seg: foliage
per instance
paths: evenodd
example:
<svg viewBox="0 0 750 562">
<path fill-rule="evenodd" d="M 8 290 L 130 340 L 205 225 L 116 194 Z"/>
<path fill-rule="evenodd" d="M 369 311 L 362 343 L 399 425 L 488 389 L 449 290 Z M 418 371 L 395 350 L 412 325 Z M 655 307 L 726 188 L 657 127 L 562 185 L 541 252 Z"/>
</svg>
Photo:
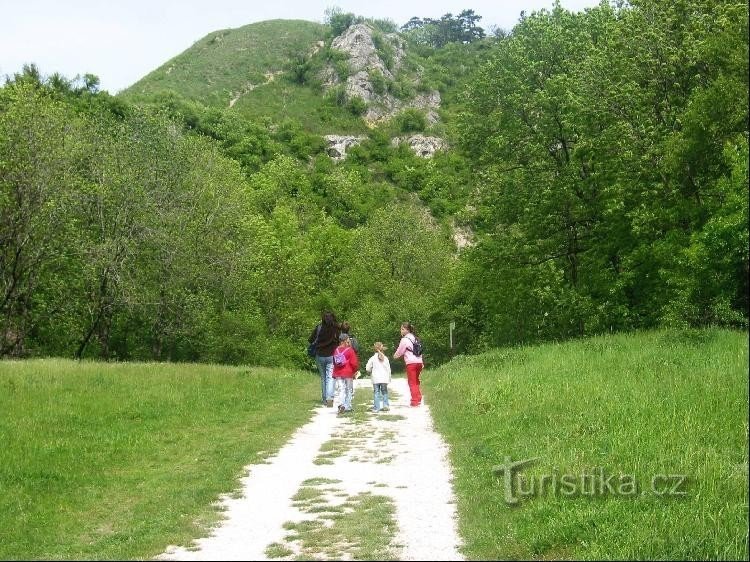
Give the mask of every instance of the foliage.
<svg viewBox="0 0 750 562">
<path fill-rule="evenodd" d="M 401 133 L 418 132 L 424 131 L 427 126 L 427 121 L 425 115 L 421 110 L 414 108 L 410 108 L 404 110 L 397 115 L 394 119 L 398 128 Z"/>
<path fill-rule="evenodd" d="M 746 4 L 690 2 L 677 6 L 644 0 L 622 8 L 605 5 L 575 15 L 558 6 L 524 17 L 510 35 L 498 42 L 492 57 L 472 81 L 458 129 L 464 151 L 478 165 L 479 187 L 471 204 L 476 207 L 474 225 L 481 233 L 479 246 L 469 253 L 460 271 L 462 289 L 449 302 L 470 304 L 470 322 L 479 340 L 488 345 L 570 337 L 610 330 L 671 324 L 747 326 L 747 223 L 744 219 L 744 196 L 738 193 L 746 175 L 740 162 L 747 146 L 747 28 L 739 23 L 748 15 Z"/>
<path fill-rule="evenodd" d="M 360 116 L 364 114 L 367 110 L 367 103 L 364 99 L 359 96 L 353 96 L 348 99 L 347 106 L 349 110 L 353 115 Z"/>
<path fill-rule="evenodd" d="M 441 93 L 440 123 L 428 126 L 422 111 L 411 108 L 372 129 L 360 117 L 368 108 L 360 98 L 348 99 L 342 83 L 321 94 L 325 67 L 348 67 L 347 56 L 321 44 L 327 27 L 301 22 L 269 22 L 213 33 L 117 97 L 99 91 L 97 77 L 44 77 L 32 64 L 0 88 L 0 249 L 0 355 L 36 355 L 302 364 L 305 360 L 300 342 L 323 307 L 361 322 L 364 335 L 381 340 L 406 315 L 435 339 L 451 319 L 458 322 L 470 349 L 660 325 L 748 326 L 747 138 L 747 52 L 746 5 L 692 1 L 674 6 L 643 0 L 571 13 L 559 6 L 524 16 L 512 32 L 445 42 L 440 48 L 413 35 L 436 23 L 415 22 L 397 81 L 372 71 L 373 88 L 405 100 L 435 88 Z M 372 255 L 374 220 L 397 232 L 384 208 L 405 224 L 421 224 L 430 234 L 410 250 L 390 240 L 402 252 L 428 252 L 441 267 L 410 285 L 396 276 L 379 280 L 384 286 L 373 294 L 360 254 Z M 424 160 L 392 138 L 421 131 L 447 139 L 451 149 Z M 338 164 L 325 155 L 325 133 L 362 135 L 364 139 Z M 478 245 L 457 253 L 450 242 L 456 222 L 474 231 Z M 394 41 L 386 24 L 373 37 L 383 53 Z M 444 345 L 427 342 L 435 360 L 448 355 Z M 464 26 L 475 25 L 479 16 L 464 10 Z M 357 283 L 348 277 L 356 264 Z"/>
<path fill-rule="evenodd" d="M 334 6 L 325 10 L 325 22 L 330 28 L 330 34 L 334 37 L 341 35 L 347 29 L 352 25 L 359 22 L 360 20 L 355 14 L 351 13 L 345 12 L 338 6 Z"/>
<path fill-rule="evenodd" d="M 455 16 L 450 13 L 446 13 L 438 20 L 426 18 L 413 17 L 400 28 L 414 42 L 439 48 L 453 42 L 462 43 L 469 43 L 481 39 L 485 36 L 484 30 L 476 24 L 483 17 L 468 9 Z"/>
<path fill-rule="evenodd" d="M 368 72 L 368 77 L 371 84 L 374 92 L 379 95 L 383 95 L 387 91 L 388 85 L 387 81 L 383 74 L 378 70 L 375 70 Z"/>
<path fill-rule="evenodd" d="M 3 133 L 0 211 L 4 252 L 1 272 L 6 290 L 2 312 L 2 355 L 19 356 L 48 354 L 119 359 L 196 360 L 236 363 L 299 365 L 306 361 L 300 341 L 305 338 L 319 310 L 333 306 L 343 317 L 360 318 L 359 306 L 368 299 L 359 280 L 366 268 L 351 272 L 360 250 L 342 253 L 337 246 L 355 241 L 379 227 L 371 221 L 392 218 L 378 212 L 400 198 L 394 187 L 374 178 L 365 166 L 334 167 L 322 153 L 323 141 L 291 120 L 268 126 L 236 119 L 230 110 L 209 108 L 174 94 L 165 96 L 162 111 L 131 106 L 110 106 L 108 93 L 70 90 L 58 77 L 48 82 L 30 72 L 0 89 L 0 129 Z M 434 242 L 444 234 L 432 228 L 430 237 L 415 236 L 415 250 L 434 257 L 441 271 L 449 267 L 450 245 Z M 421 293 L 421 283 L 432 284 L 445 274 L 433 272 L 407 288 Z M 390 325 L 378 325 L 390 333 L 400 320 L 394 310 Z M 398 206 L 393 217 L 409 215 Z M 401 286 L 392 286 L 394 304 Z M 379 340 L 385 334 L 361 332 Z"/>
</svg>

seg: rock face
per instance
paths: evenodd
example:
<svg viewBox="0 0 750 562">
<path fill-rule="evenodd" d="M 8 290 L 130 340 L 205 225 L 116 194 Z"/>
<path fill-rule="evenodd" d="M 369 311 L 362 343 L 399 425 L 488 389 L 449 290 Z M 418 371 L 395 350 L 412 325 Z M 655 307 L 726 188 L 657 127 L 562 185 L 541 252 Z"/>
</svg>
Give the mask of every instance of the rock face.
<svg viewBox="0 0 750 562">
<path fill-rule="evenodd" d="M 333 160 L 338 161 L 342 160 L 346 158 L 346 151 L 352 146 L 359 144 L 365 137 L 361 136 L 326 135 L 324 138 L 328 144 L 327 153 Z"/>
<path fill-rule="evenodd" d="M 343 34 L 333 39 L 331 47 L 349 54 L 349 66 L 354 75 L 364 72 L 366 77 L 369 71 L 380 71 L 386 79 L 393 80 L 394 76 L 379 56 L 373 38 L 373 28 L 365 24 L 355 24 L 346 29 Z M 388 41 L 395 51 L 392 68 L 396 71 L 399 67 L 404 54 L 401 42 L 395 34 L 384 34 L 384 40 Z M 349 86 L 349 79 L 346 86 Z M 363 90 L 363 94 L 368 93 Z"/>
<path fill-rule="evenodd" d="M 435 90 L 420 94 L 409 100 L 401 100 L 387 92 L 377 93 L 370 78 L 371 73 L 381 73 L 386 82 L 393 82 L 400 69 L 404 54 L 404 44 L 397 34 L 379 34 L 380 40 L 388 44 L 392 62 L 389 68 L 381 58 L 373 38 L 374 30 L 370 25 L 361 23 L 351 26 L 332 41 L 331 47 L 347 54 L 350 73 L 344 86 L 347 98 L 361 97 L 368 105 L 364 118 L 371 125 L 390 118 L 405 108 L 417 108 L 425 111 L 429 124 L 435 123 L 439 118 L 437 112 L 441 101 L 439 92 Z M 339 78 L 332 66 L 324 68 L 322 76 L 323 86 L 329 88 L 339 83 Z"/>
<path fill-rule="evenodd" d="M 402 143 L 407 143 L 417 156 L 425 158 L 430 158 L 439 150 L 445 150 L 448 146 L 444 140 L 438 137 L 432 137 L 419 134 L 409 137 L 397 137 L 391 140 L 393 146 L 397 146 Z"/>
</svg>

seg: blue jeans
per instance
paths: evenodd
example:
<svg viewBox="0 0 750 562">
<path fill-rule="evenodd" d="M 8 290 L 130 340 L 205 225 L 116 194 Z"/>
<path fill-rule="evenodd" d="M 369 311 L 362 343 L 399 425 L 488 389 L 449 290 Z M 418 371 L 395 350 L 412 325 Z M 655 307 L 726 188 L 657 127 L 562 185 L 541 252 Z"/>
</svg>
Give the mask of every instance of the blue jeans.
<svg viewBox="0 0 750 562">
<path fill-rule="evenodd" d="M 373 409 L 378 411 L 382 408 L 389 408 L 389 400 L 388 396 L 387 383 L 377 383 L 373 385 L 374 391 L 374 402 Z"/>
<path fill-rule="evenodd" d="M 316 361 L 321 379 L 321 390 L 322 402 L 325 404 L 327 400 L 333 400 L 334 394 L 334 381 L 332 376 L 334 364 L 333 356 L 316 356 Z"/>
</svg>

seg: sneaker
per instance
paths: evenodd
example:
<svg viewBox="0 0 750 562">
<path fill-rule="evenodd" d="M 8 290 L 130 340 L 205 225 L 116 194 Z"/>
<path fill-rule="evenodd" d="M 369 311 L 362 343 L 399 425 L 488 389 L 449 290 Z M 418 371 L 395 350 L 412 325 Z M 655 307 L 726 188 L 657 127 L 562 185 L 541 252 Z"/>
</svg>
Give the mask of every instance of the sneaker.
<svg viewBox="0 0 750 562">
<path fill-rule="evenodd" d="M 374 413 L 376 413 L 380 411 L 379 409 L 371 408 L 367 411 Z"/>
<path fill-rule="evenodd" d="M 344 406 L 343 405 L 339 405 L 338 408 L 338 414 L 343 414 L 345 410 Z"/>
<path fill-rule="evenodd" d="M 333 407 L 333 400 L 331 399 L 326 401 L 326 406 L 330 408 L 331 407 Z"/>
</svg>

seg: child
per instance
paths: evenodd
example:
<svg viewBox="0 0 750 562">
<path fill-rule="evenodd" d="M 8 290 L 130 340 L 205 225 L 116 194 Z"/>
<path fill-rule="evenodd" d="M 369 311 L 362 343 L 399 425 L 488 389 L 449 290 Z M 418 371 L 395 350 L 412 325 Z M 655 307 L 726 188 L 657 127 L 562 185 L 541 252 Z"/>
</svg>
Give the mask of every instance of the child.
<svg viewBox="0 0 750 562">
<path fill-rule="evenodd" d="M 389 411 L 389 403 L 387 386 L 391 379 L 391 367 L 388 359 L 383 352 L 386 348 L 381 342 L 377 342 L 372 346 L 376 352 L 368 361 L 366 365 L 366 370 L 371 376 L 374 392 L 374 403 L 371 412 L 385 411 Z"/>
<path fill-rule="evenodd" d="M 423 361 L 421 347 L 417 345 L 418 343 L 414 328 L 410 322 L 403 322 L 400 328 L 401 338 L 399 346 L 393 356 L 395 360 L 403 356 L 406 365 L 407 379 L 411 395 L 411 399 L 410 406 L 417 407 L 421 404 L 422 398 L 420 387 L 420 374 L 424 366 Z"/>
<path fill-rule="evenodd" d="M 353 387 L 353 378 L 355 373 L 359 368 L 358 358 L 351 346 L 349 335 L 343 332 L 339 337 L 340 344 L 334 351 L 333 359 L 334 363 L 333 373 L 333 377 L 336 382 L 337 391 L 337 395 L 339 403 L 338 410 L 339 414 L 352 411 Z"/>
</svg>

